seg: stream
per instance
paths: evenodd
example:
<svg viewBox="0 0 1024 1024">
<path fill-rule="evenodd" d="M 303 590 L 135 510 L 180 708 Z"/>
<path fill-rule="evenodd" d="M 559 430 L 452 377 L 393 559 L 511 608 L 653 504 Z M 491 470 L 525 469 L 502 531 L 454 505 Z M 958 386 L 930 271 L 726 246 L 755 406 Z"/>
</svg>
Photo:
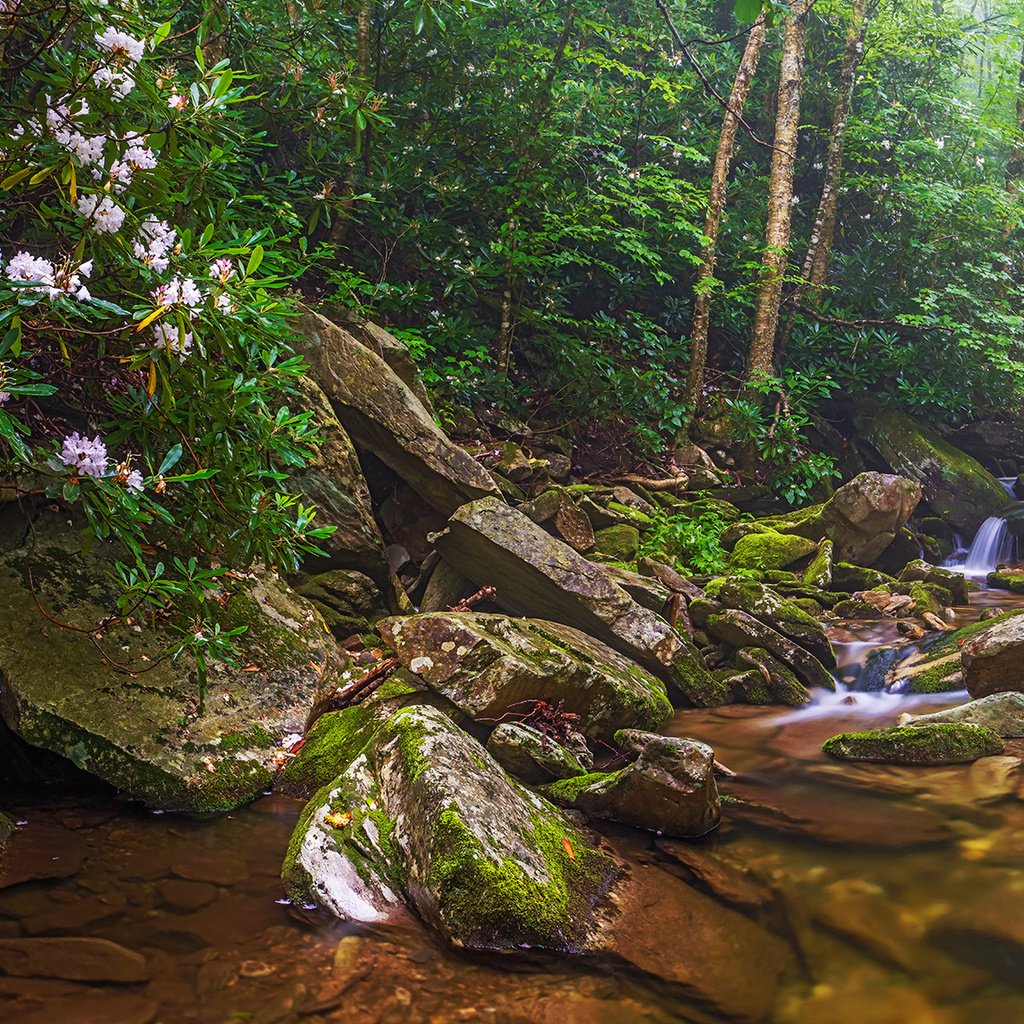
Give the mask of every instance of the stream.
<svg viewBox="0 0 1024 1024">
<path fill-rule="evenodd" d="M 769 1020 L 783 1024 L 1012 1024 L 1024 1020 L 1024 789 L 1017 771 L 1024 741 L 1008 741 L 1006 755 L 971 765 L 913 768 L 830 761 L 819 747 L 834 732 L 892 724 L 903 710 L 918 713 L 963 703 L 964 693 L 921 696 L 855 691 L 869 650 L 886 645 L 908 646 L 891 621 L 836 624 L 832 631 L 840 661 L 841 691 L 803 709 L 738 706 L 677 713 L 668 731 L 708 741 L 735 777 L 722 779 L 722 792 L 751 802 L 725 807 L 722 828 L 697 843 L 664 842 L 615 825 L 601 830 L 623 858 L 655 878 L 674 875 L 730 904 L 795 951 Z M 86 936 L 109 939 L 146 956 L 148 980 L 117 984 L 0 976 L 0 1021 L 21 1024 L 331 1023 L 489 1021 L 498 1024 L 622 1024 L 670 1021 L 725 1021 L 675 989 L 593 964 L 466 958 L 439 947 L 411 916 L 383 928 L 345 925 L 284 901 L 277 873 L 302 801 L 271 795 L 240 811 L 205 821 L 147 812 L 95 789 L 51 798 L 4 793 L 4 805 L 22 825 L 0 868 L 0 939 L 22 936 Z M 984 607 L 1024 607 L 1024 597 L 982 590 L 957 615 L 957 625 L 974 621 Z M 663 934 L 667 956 L 683 957 L 703 936 L 681 919 L 675 934 Z M 740 980 L 745 966 L 739 958 L 722 968 Z"/>
</svg>

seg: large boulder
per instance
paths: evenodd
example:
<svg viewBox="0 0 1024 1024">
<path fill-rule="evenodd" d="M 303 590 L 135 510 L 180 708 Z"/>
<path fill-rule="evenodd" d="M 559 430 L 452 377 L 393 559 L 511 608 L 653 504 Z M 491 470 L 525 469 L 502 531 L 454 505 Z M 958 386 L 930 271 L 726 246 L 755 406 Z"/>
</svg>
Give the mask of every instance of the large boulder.
<svg viewBox="0 0 1024 1024">
<path fill-rule="evenodd" d="M 996 623 L 965 642 L 962 648 L 962 663 L 964 683 L 972 697 L 976 698 L 995 693 L 1011 691 L 1024 692 L 1024 615 L 1017 615 Z"/>
<path fill-rule="evenodd" d="M 291 898 L 319 903 L 343 919 L 370 922 L 388 918 L 403 893 L 423 919 L 451 944 L 473 950 L 511 951 L 526 947 L 573 953 L 585 948 L 594 931 L 594 913 L 620 869 L 554 806 L 510 779 L 486 751 L 439 710 L 413 704 L 367 731 L 365 746 L 341 775 L 309 801 L 293 837 L 281 874 Z"/>
<path fill-rule="evenodd" d="M 533 702 L 542 701 L 580 718 L 579 727 L 586 735 L 608 738 L 620 727 L 659 728 L 673 711 L 662 682 L 606 645 L 568 626 L 540 620 L 518 620 L 496 614 L 441 612 L 386 620 L 378 626 L 383 639 L 394 649 L 400 662 L 468 715 L 494 721 L 510 714 L 527 714 Z"/>
<path fill-rule="evenodd" d="M 980 725 L 957 723 L 931 723 L 915 727 L 896 727 L 884 730 L 840 734 L 827 739 L 822 748 L 825 753 L 846 760 L 918 765 L 959 763 L 970 762 L 983 757 L 1002 753 L 1004 746 L 1000 738 L 988 728 Z"/>
<path fill-rule="evenodd" d="M 682 699 L 699 707 L 727 703 L 730 690 L 711 675 L 695 647 L 658 615 L 640 604 L 615 583 L 602 567 L 583 558 L 573 548 L 551 536 L 520 512 L 489 496 L 463 506 L 450 519 L 448 528 L 434 539 L 444 559 L 479 585 L 496 587 L 494 600 L 513 615 L 534 615 L 574 627 L 597 638 L 660 677 L 671 686 Z"/>
<path fill-rule="evenodd" d="M 330 400 L 333 411 L 358 445 L 369 450 L 401 477 L 428 503 L 446 515 L 468 500 L 499 491 L 496 483 L 487 471 L 447 438 L 436 424 L 429 410 L 379 354 L 362 344 L 350 331 L 307 309 L 296 322 L 297 339 L 296 347 L 310 365 L 310 374 Z"/>
<path fill-rule="evenodd" d="M 839 488 L 826 504 L 824 511 L 828 535 L 833 541 L 835 559 L 869 566 L 886 550 L 913 514 L 921 498 L 921 486 L 915 479 L 866 471 Z"/>
<path fill-rule="evenodd" d="M 60 755 L 131 796 L 154 807 L 196 811 L 227 810 L 253 799 L 273 784 L 277 753 L 287 735 L 300 733 L 315 694 L 338 660 L 337 648 L 313 607 L 268 576 L 224 585 L 222 616 L 225 627 L 244 626 L 235 665 L 211 662 L 205 710 L 200 711 L 197 670 L 190 656 L 168 657 L 181 635 L 168 627 L 138 621 L 103 623 L 115 608 L 114 562 L 125 555 L 112 544 L 98 543 L 85 555 L 81 536 L 66 527 L 60 517 L 43 514 L 34 525 L 31 550 L 19 548 L 0 554 L 0 714 L 8 727 L 28 743 Z"/>
<path fill-rule="evenodd" d="M 773 570 L 780 570 L 806 559 L 817 551 L 817 546 L 813 540 L 771 529 L 766 529 L 761 531 L 748 533 L 737 540 L 729 559 L 730 566 L 735 569 L 749 569 L 758 571 Z"/>
<path fill-rule="evenodd" d="M 918 727 L 938 723 L 964 723 L 984 726 L 1003 738 L 1024 738 L 1024 693 L 1017 692 L 993 693 L 959 706 L 923 715 L 901 715 L 898 724 L 902 726 Z"/>
<path fill-rule="evenodd" d="M 863 438 L 894 472 L 916 481 L 921 485 L 923 499 L 935 514 L 956 529 L 967 532 L 976 531 L 983 521 L 1008 503 L 1008 496 L 1002 485 L 977 460 L 943 440 L 940 436 L 898 411 L 875 403 L 862 404 L 854 419 Z"/>
<path fill-rule="evenodd" d="M 303 411 L 312 412 L 314 425 L 320 440 L 315 446 L 313 457 L 302 467 L 289 473 L 289 486 L 317 506 L 317 525 L 335 526 L 334 534 L 318 542 L 325 556 L 308 556 L 305 567 L 350 569 L 366 573 L 380 584 L 388 577 L 388 561 L 382 536 L 374 518 L 370 495 L 354 448 L 322 389 L 310 378 L 300 378 L 297 384 L 299 395 L 297 401 Z"/>
<path fill-rule="evenodd" d="M 568 737 L 565 744 L 541 730 L 519 722 L 503 722 L 494 729 L 487 743 L 487 750 L 504 769 L 521 781 L 534 785 L 587 774 L 593 764 L 593 758 L 585 742 L 572 742 L 583 737 Z"/>
<path fill-rule="evenodd" d="M 695 837 L 704 835 L 718 825 L 721 815 L 719 796 L 714 776 L 714 752 L 711 747 L 694 740 L 648 735 L 636 760 L 620 770 L 608 773 L 597 772 L 563 780 L 547 786 L 543 791 L 554 801 L 582 811 L 586 814 L 676 836 Z"/>
</svg>

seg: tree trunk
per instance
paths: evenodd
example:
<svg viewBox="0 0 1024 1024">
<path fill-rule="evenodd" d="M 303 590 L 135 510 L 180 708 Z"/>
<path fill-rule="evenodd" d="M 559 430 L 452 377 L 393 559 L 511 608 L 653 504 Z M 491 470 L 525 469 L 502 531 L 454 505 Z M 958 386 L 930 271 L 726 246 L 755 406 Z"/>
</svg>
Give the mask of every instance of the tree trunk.
<svg viewBox="0 0 1024 1024">
<path fill-rule="evenodd" d="M 824 284 L 836 230 L 839 189 L 842 174 L 845 131 L 850 110 L 856 73 L 862 60 L 867 21 L 867 0 L 854 0 L 841 70 L 826 163 L 823 187 L 803 269 L 803 282 L 798 286 L 796 302 L 807 289 L 816 297 Z"/>
<path fill-rule="evenodd" d="M 714 161 L 704 232 L 707 239 L 696 281 L 694 310 L 691 333 L 690 365 L 684 397 L 688 421 L 695 414 L 703 389 L 706 365 L 710 319 L 719 227 L 726 200 L 727 181 L 737 132 L 743 110 L 758 63 L 766 32 L 765 20 L 762 15 L 751 28 L 730 95 Z"/>
<path fill-rule="evenodd" d="M 794 169 L 798 138 L 803 70 L 806 46 L 806 20 L 810 0 L 790 0 L 790 12 L 786 19 L 780 75 L 774 146 L 769 185 L 765 251 L 762 263 L 762 274 L 746 368 L 746 381 L 771 371 L 791 232 Z"/>
<path fill-rule="evenodd" d="M 1016 111 L 1016 131 L 1006 170 L 1006 192 L 1012 200 L 1018 196 L 1020 189 L 1019 180 L 1024 173 L 1024 45 L 1022 45 Z M 1003 232 L 1004 241 L 1010 235 L 1016 222 L 1016 217 L 1012 215 Z"/>
</svg>

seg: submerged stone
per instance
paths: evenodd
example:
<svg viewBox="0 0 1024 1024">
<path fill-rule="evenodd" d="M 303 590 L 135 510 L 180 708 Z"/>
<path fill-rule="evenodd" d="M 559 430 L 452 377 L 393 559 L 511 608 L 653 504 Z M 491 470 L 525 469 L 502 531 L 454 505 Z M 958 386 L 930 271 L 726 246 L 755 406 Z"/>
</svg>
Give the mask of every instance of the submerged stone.
<svg viewBox="0 0 1024 1024">
<path fill-rule="evenodd" d="M 852 760 L 904 764 L 941 764 L 970 762 L 982 757 L 1002 753 L 1004 744 L 993 731 L 981 725 L 952 723 L 924 724 L 917 727 L 896 727 L 881 731 L 838 734 L 825 741 L 822 751 L 838 758 Z"/>
<path fill-rule="evenodd" d="M 504 615 L 463 612 L 445 612 L 390 619 L 380 623 L 380 632 L 402 664 L 471 717 L 495 720 L 511 712 L 527 715 L 537 701 L 580 717 L 579 729 L 587 735 L 610 737 L 617 727 L 629 726 L 658 728 L 673 712 L 662 682 L 606 645 L 569 626 L 535 619 L 516 620 Z"/>
</svg>

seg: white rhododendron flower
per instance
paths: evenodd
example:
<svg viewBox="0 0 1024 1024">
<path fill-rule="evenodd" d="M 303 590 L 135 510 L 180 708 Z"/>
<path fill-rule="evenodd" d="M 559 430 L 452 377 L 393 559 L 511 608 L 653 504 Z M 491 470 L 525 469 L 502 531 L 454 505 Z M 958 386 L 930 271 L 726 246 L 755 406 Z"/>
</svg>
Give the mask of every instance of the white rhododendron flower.
<svg viewBox="0 0 1024 1024">
<path fill-rule="evenodd" d="M 109 459 L 106 447 L 99 436 L 89 439 L 76 432 L 64 438 L 60 457 L 62 462 L 76 473 L 97 478 L 101 477 L 106 473 Z"/>
<path fill-rule="evenodd" d="M 145 42 L 134 38 L 128 34 L 111 26 L 105 29 L 103 33 L 96 35 L 96 42 L 103 48 L 110 51 L 115 60 L 130 65 L 137 64 L 144 54 L 145 48 Z"/>
<path fill-rule="evenodd" d="M 125 218 L 125 211 L 116 204 L 108 197 L 101 197 L 97 195 L 83 195 L 78 198 L 77 207 L 94 230 L 100 233 L 114 233 L 120 230 Z"/>
<path fill-rule="evenodd" d="M 154 328 L 154 335 L 157 343 L 156 350 L 166 352 L 170 355 L 175 355 L 183 362 L 192 352 L 193 335 L 190 331 L 182 334 L 177 325 L 173 323 L 158 323 Z"/>
</svg>

